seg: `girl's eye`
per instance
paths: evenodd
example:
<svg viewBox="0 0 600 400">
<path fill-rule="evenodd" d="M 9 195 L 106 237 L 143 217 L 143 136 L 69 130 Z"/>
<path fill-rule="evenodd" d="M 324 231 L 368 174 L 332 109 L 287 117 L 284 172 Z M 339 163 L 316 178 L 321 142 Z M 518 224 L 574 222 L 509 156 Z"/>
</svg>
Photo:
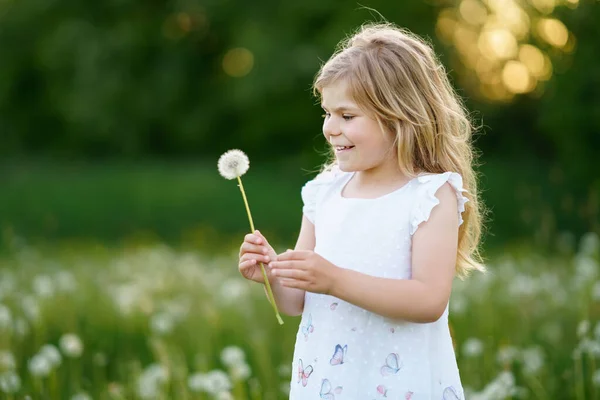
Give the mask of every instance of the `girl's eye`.
<svg viewBox="0 0 600 400">
<path fill-rule="evenodd" d="M 343 117 L 346 121 L 350 121 L 350 120 L 355 117 L 351 115 L 343 115 Z"/>
</svg>

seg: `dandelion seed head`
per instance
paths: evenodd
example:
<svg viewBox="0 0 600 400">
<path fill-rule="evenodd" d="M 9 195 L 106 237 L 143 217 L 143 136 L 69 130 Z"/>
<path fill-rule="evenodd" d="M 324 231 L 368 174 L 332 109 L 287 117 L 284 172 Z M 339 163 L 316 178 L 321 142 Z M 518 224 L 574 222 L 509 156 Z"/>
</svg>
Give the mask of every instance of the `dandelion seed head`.
<svg viewBox="0 0 600 400">
<path fill-rule="evenodd" d="M 483 345 L 482 341 L 476 338 L 472 337 L 467 339 L 462 346 L 462 350 L 463 354 L 467 357 L 476 357 L 480 355 L 483 351 Z"/>
<path fill-rule="evenodd" d="M 13 371 L 6 371 L 0 375 L 0 390 L 5 393 L 10 394 L 16 393 L 20 390 L 21 386 L 21 380 L 19 376 Z"/>
<path fill-rule="evenodd" d="M 528 375 L 535 375 L 541 370 L 544 365 L 545 357 L 543 350 L 540 347 L 537 346 L 524 349 L 522 353 L 523 368 L 523 372 Z"/>
<path fill-rule="evenodd" d="M 248 364 L 244 363 L 240 363 L 235 365 L 231 368 L 230 373 L 232 380 L 237 381 L 246 381 L 251 375 L 251 370 Z"/>
<path fill-rule="evenodd" d="M 597 387 L 600 387 L 600 368 L 593 373 L 593 375 L 592 380 L 594 385 Z"/>
<path fill-rule="evenodd" d="M 205 389 L 208 393 L 213 394 L 218 394 L 218 393 L 230 390 L 232 386 L 231 382 L 227 374 L 220 370 L 213 370 L 208 373 L 206 377 L 206 385 Z"/>
<path fill-rule="evenodd" d="M 40 354 L 37 354 L 30 359 L 28 364 L 28 368 L 31 374 L 36 377 L 44 377 L 48 376 L 52 368 L 52 366 L 49 361 L 46 357 Z"/>
<path fill-rule="evenodd" d="M 0 328 L 3 329 L 8 329 L 12 328 L 12 314 L 9 308 L 3 304 L 0 304 Z"/>
<path fill-rule="evenodd" d="M 223 364 L 229 367 L 233 367 L 240 364 L 245 363 L 245 355 L 242 349 L 238 347 L 234 346 L 228 346 L 222 350 L 221 355 L 221 360 Z"/>
<path fill-rule="evenodd" d="M 39 352 L 39 355 L 47 360 L 51 368 L 52 367 L 56 367 L 60 365 L 62 361 L 61 355 L 55 346 L 49 344 L 45 344 L 47 345 L 43 345 Z"/>
<path fill-rule="evenodd" d="M 81 340 L 77 335 L 70 333 L 65 334 L 60 338 L 59 343 L 61 349 L 66 356 L 74 358 L 81 356 L 83 349 L 83 344 Z"/>
<path fill-rule="evenodd" d="M 175 322 L 172 317 L 168 314 L 164 313 L 158 313 L 160 314 L 153 315 L 150 321 L 150 328 L 152 332 L 160 336 L 169 334 L 174 330 L 175 326 Z"/>
<path fill-rule="evenodd" d="M 240 150 L 234 149 L 226 152 L 219 158 L 218 163 L 218 170 L 221 175 L 226 179 L 230 180 L 235 179 L 245 174 L 249 168 L 249 160 L 246 154 Z"/>
<path fill-rule="evenodd" d="M 16 367 L 16 361 L 14 356 L 13 353 L 7 350 L 1 350 L 0 353 L 0 370 L 14 370 Z"/>
<path fill-rule="evenodd" d="M 580 339 L 581 338 L 587 335 L 589 331 L 590 327 L 590 323 L 589 320 L 583 320 L 578 324 L 577 329 L 577 335 Z"/>
<path fill-rule="evenodd" d="M 216 394 L 216 396 L 215 396 L 217 400 L 234 400 L 234 398 L 231 393 L 227 391 L 223 391 Z"/>
<path fill-rule="evenodd" d="M 207 384 L 207 378 L 206 374 L 200 373 L 196 373 L 188 377 L 188 386 L 191 391 L 197 393 L 201 392 L 206 390 Z"/>
<path fill-rule="evenodd" d="M 81 392 L 76 394 L 71 397 L 71 400 L 92 400 L 92 397 L 88 394 L 84 392 Z"/>
</svg>

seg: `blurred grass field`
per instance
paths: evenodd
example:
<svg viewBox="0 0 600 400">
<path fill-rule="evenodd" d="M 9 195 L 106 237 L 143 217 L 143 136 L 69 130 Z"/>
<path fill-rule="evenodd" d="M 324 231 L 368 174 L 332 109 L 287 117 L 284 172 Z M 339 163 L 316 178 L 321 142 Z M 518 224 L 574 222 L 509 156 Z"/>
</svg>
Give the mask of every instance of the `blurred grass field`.
<svg viewBox="0 0 600 400">
<path fill-rule="evenodd" d="M 248 223 L 237 183 L 220 178 L 213 163 L 145 163 L 78 164 L 12 163 L 1 167 L 0 227 L 0 398 L 31 399 L 285 399 L 292 374 L 291 364 L 298 319 L 286 317 L 284 326 L 278 326 L 261 287 L 244 281 L 237 272 L 236 252 Z M 488 272 L 455 284 L 451 305 L 451 326 L 463 382 L 469 393 L 468 399 L 600 399 L 600 291 L 600 246 L 597 234 L 584 232 L 598 230 L 597 208 L 593 207 L 599 185 L 593 183 L 579 197 L 564 189 L 559 170 L 513 162 L 489 161 L 481 168 L 483 196 L 492 218 L 485 244 Z M 315 174 L 290 166 L 294 163 L 272 164 L 257 162 L 243 178 L 255 222 L 280 252 L 294 245 L 301 216 L 300 187 Z"/>
<path fill-rule="evenodd" d="M 6 162 L 0 166 L 0 184 L 3 189 L 0 198 L 0 228 L 37 244 L 79 241 L 90 241 L 113 245 L 128 241 L 152 243 L 156 241 L 179 245 L 184 244 L 215 254 L 238 243 L 249 228 L 247 218 L 237 183 L 223 179 L 216 172 L 216 159 L 211 162 L 165 162 L 159 161 L 90 163 Z M 568 231 L 577 237 L 588 231 L 600 232 L 600 179 L 582 184 L 567 179 L 561 169 L 538 162 L 488 159 L 480 168 L 480 187 L 483 200 L 489 212 L 484 248 L 500 250 L 506 246 L 526 244 L 552 250 L 558 235 Z M 271 239 L 292 246 L 297 236 L 302 213 L 300 191 L 302 185 L 316 174 L 319 166 L 296 160 L 275 163 L 258 159 L 244 177 L 244 184 L 256 226 Z"/>
<path fill-rule="evenodd" d="M 4 398 L 71 399 L 286 399 L 291 372 L 292 352 L 299 318 L 284 317 L 285 325 L 278 326 L 261 287 L 243 280 L 237 273 L 235 249 L 218 257 L 207 257 L 194 250 L 161 245 L 108 247 L 98 246 L 58 246 L 42 250 L 29 246 L 23 238 L 12 237 L 0 262 L 0 390 Z M 551 258 L 524 250 L 499 255 L 488 263 L 489 271 L 454 284 L 450 322 L 462 378 L 470 399 L 595 399 L 600 397 L 600 283 L 600 241 L 596 234 L 587 234 L 577 243 L 565 237 L 560 243 L 559 256 Z"/>
</svg>

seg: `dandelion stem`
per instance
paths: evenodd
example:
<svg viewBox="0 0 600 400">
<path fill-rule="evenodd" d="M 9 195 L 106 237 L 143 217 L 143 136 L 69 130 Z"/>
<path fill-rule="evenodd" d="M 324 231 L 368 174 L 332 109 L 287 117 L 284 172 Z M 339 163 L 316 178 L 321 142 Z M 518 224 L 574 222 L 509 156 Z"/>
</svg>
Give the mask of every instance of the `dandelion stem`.
<svg viewBox="0 0 600 400">
<path fill-rule="evenodd" d="M 260 264 L 261 270 L 270 301 L 274 310 L 277 319 L 279 324 L 282 325 L 284 323 L 280 316 L 271 288 L 264 266 L 261 261 Z M 249 220 L 250 224 L 251 232 L 255 232 L 255 229 L 247 199 L 243 186 L 241 178 L 238 176 L 237 178 L 244 202 Z"/>
</svg>

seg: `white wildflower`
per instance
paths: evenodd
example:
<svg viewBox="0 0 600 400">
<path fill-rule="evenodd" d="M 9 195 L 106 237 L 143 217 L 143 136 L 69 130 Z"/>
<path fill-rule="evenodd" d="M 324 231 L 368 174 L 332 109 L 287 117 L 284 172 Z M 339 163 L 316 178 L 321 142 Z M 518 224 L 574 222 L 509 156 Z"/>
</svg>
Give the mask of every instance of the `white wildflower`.
<svg viewBox="0 0 600 400">
<path fill-rule="evenodd" d="M 595 327 L 594 330 L 594 337 L 598 340 L 600 340 L 600 322 L 598 322 Z"/>
<path fill-rule="evenodd" d="M 594 385 L 598 387 L 600 387 L 600 368 L 593 373 L 593 375 L 592 380 Z"/>
<path fill-rule="evenodd" d="M 584 234 L 580 241 L 580 245 L 579 250 L 581 254 L 592 256 L 597 253 L 600 249 L 600 239 L 595 232 L 590 232 L 585 234 Z"/>
<path fill-rule="evenodd" d="M 29 360 L 28 364 L 28 368 L 30 372 L 33 376 L 42 378 L 47 376 L 51 373 L 52 366 L 48 359 L 41 354 L 36 354 Z"/>
<path fill-rule="evenodd" d="M 168 370 L 163 366 L 159 364 L 150 364 L 138 378 L 137 387 L 138 395 L 143 399 L 153 399 L 159 396 L 162 386 L 169 381 L 169 375 Z"/>
<path fill-rule="evenodd" d="M 21 306 L 26 317 L 31 321 L 35 321 L 39 319 L 40 314 L 40 310 L 39 305 L 37 301 L 34 297 L 30 296 L 24 296 L 21 301 Z"/>
<path fill-rule="evenodd" d="M 30 331 L 30 329 L 28 323 L 22 318 L 17 318 L 14 323 L 14 331 L 18 337 L 22 338 L 28 335 Z"/>
<path fill-rule="evenodd" d="M 249 168 L 249 160 L 247 156 L 244 152 L 240 150 L 234 149 L 226 152 L 219 158 L 218 163 L 218 170 L 221 175 L 226 179 L 230 180 L 235 179 L 245 174 Z"/>
<path fill-rule="evenodd" d="M 545 356 L 541 348 L 536 346 L 524 349 L 522 354 L 523 368 L 523 372 L 528 375 L 535 375 L 540 371 L 544 364 Z"/>
<path fill-rule="evenodd" d="M 81 392 L 76 394 L 71 397 L 71 400 L 92 400 L 92 398 L 91 396 L 84 392 Z"/>
<path fill-rule="evenodd" d="M 583 254 L 580 254 L 575 257 L 575 274 L 574 283 L 578 288 L 589 283 L 587 282 L 595 281 L 598 276 L 598 263 L 594 259 L 587 255 Z"/>
<path fill-rule="evenodd" d="M 292 364 L 290 363 L 286 364 L 283 364 L 278 367 L 278 372 L 279 376 L 288 378 L 292 372 Z"/>
<path fill-rule="evenodd" d="M 47 359 L 51 367 L 56 367 L 60 365 L 62 361 L 62 358 L 60 353 L 55 346 L 49 344 L 45 344 L 47 345 L 43 345 L 39 352 L 39 354 Z"/>
<path fill-rule="evenodd" d="M 225 281 L 222 285 L 220 289 L 220 297 L 225 303 L 230 304 L 238 301 L 242 297 L 248 294 L 249 288 L 247 284 L 242 280 L 236 278 L 232 278 Z"/>
<path fill-rule="evenodd" d="M 462 315 L 466 312 L 467 306 L 467 300 L 464 295 L 459 295 L 453 294 L 453 296 L 451 300 L 449 305 L 451 313 L 457 315 Z"/>
<path fill-rule="evenodd" d="M 21 386 L 21 380 L 19 376 L 13 371 L 7 371 L 0 374 L 0 390 L 5 393 L 12 394 L 16 393 L 20 390 Z"/>
<path fill-rule="evenodd" d="M 519 353 L 518 349 L 516 347 L 512 346 L 504 346 L 499 349 L 499 350 L 497 354 L 497 360 L 500 364 L 505 365 L 512 363 L 517 357 Z"/>
<path fill-rule="evenodd" d="M 587 320 L 583 320 L 578 324 L 577 329 L 577 336 L 580 338 L 585 336 L 588 334 L 590 327 L 590 322 Z"/>
<path fill-rule="evenodd" d="M 80 338 L 76 335 L 71 333 L 67 333 L 62 336 L 59 341 L 59 344 L 62 351 L 67 357 L 76 358 L 80 357 L 83 352 L 83 344 Z"/>
<path fill-rule="evenodd" d="M 220 370 L 213 370 L 208 373 L 206 377 L 206 391 L 211 394 L 217 394 L 221 392 L 230 390 L 232 386 L 231 382 L 227 374 Z"/>
<path fill-rule="evenodd" d="M 192 392 L 199 393 L 207 390 L 207 375 L 202 373 L 196 373 L 188 377 L 188 386 L 189 388 Z"/>
<path fill-rule="evenodd" d="M 221 360 L 223 364 L 229 367 L 233 367 L 234 366 L 245 362 L 245 356 L 244 352 L 241 348 L 234 346 L 228 346 L 222 350 L 221 355 Z"/>
<path fill-rule="evenodd" d="M 251 375 L 251 370 L 248 364 L 244 363 L 239 363 L 231 367 L 230 372 L 233 381 L 244 381 L 248 379 Z"/>
<path fill-rule="evenodd" d="M 143 374 L 144 378 L 149 381 L 153 381 L 162 384 L 168 382 L 169 378 L 169 373 L 166 367 L 159 364 L 150 364 L 145 370 Z"/>
<path fill-rule="evenodd" d="M 477 338 L 472 337 L 467 339 L 463 344 L 462 349 L 463 354 L 467 357 L 476 357 L 480 355 L 483 351 L 483 344 L 481 340 Z"/>
<path fill-rule="evenodd" d="M 522 274 L 518 274 L 513 281 L 513 282 L 509 287 L 509 293 L 511 299 L 523 296 L 523 297 L 527 297 L 534 296 L 538 292 L 539 288 L 537 278 L 527 275 Z"/>
<path fill-rule="evenodd" d="M 12 315 L 11 311 L 6 305 L 2 304 L 0 304 L 0 329 L 4 329 L 3 330 L 12 328 Z"/>
<path fill-rule="evenodd" d="M 280 384 L 280 390 L 284 395 L 289 396 L 290 392 L 290 383 L 288 382 L 284 382 Z"/>
<path fill-rule="evenodd" d="M 34 277 L 32 285 L 33 286 L 33 290 L 37 295 L 38 297 L 43 298 L 49 298 L 53 296 L 55 291 L 54 285 L 52 280 L 49 276 L 45 275 L 39 275 Z"/>
<path fill-rule="evenodd" d="M 77 286 L 77 282 L 75 278 L 71 272 L 62 270 L 55 275 L 55 279 L 56 285 L 60 291 L 65 292 L 72 292 L 76 290 Z"/>
<path fill-rule="evenodd" d="M 510 371 L 502 371 L 493 381 L 488 384 L 480 394 L 480 398 L 488 400 L 502 400 L 506 398 L 510 398 L 515 392 L 516 388 L 515 383 L 515 379 L 513 375 Z"/>
<path fill-rule="evenodd" d="M 170 334 L 173 330 L 175 326 L 175 322 L 172 316 L 166 313 L 159 313 L 152 316 L 150 322 L 150 328 L 152 332 L 159 336 L 166 335 Z"/>
<path fill-rule="evenodd" d="M 7 370 L 14 370 L 16 367 L 16 361 L 14 356 L 13 353 L 7 350 L 1 350 L 0 353 L 0 370 L 4 371 Z"/>
<path fill-rule="evenodd" d="M 592 299 L 597 302 L 600 302 L 600 281 L 596 281 L 592 288 L 591 295 L 592 295 Z"/>
<path fill-rule="evenodd" d="M 218 393 L 215 395 L 216 400 L 234 400 L 234 398 L 232 394 L 230 392 L 226 391 L 223 391 Z"/>
</svg>

